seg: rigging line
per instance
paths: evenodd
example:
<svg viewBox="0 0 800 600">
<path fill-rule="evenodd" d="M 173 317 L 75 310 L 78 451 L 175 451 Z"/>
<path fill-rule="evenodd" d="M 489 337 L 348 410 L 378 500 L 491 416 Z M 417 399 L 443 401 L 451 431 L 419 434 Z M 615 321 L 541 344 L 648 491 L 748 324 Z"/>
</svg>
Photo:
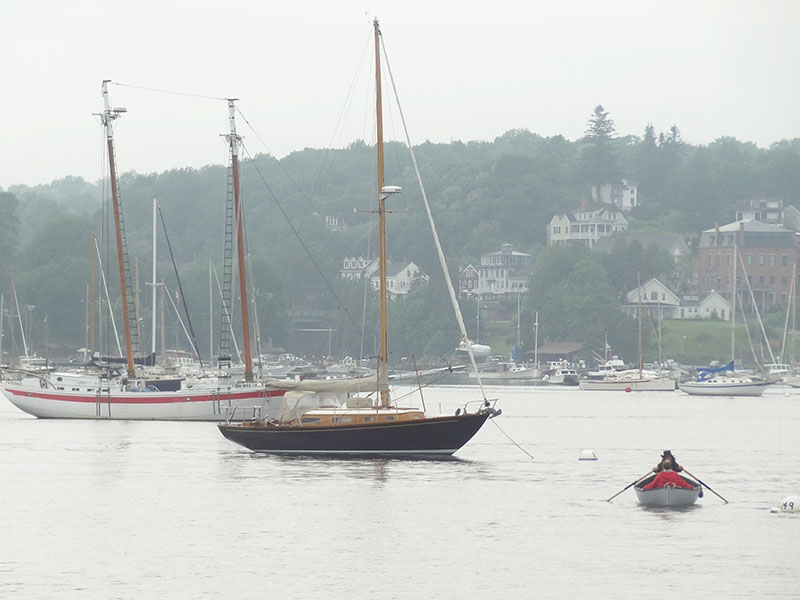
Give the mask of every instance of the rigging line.
<svg viewBox="0 0 800 600">
<path fill-rule="evenodd" d="M 491 419 L 491 422 L 495 424 L 495 425 L 502 434 L 513 444 L 532 459 L 535 457 L 526 450 L 512 438 L 501 428 L 496 419 Z"/>
<path fill-rule="evenodd" d="M 114 81 L 110 81 L 109 83 L 116 86 L 160 93 L 190 97 L 201 99 L 220 101 L 227 101 L 227 98 L 204 95 L 168 90 L 161 89 L 122 83 Z"/>
<path fill-rule="evenodd" d="M 167 230 L 161 207 L 159 202 L 157 206 L 167 244 L 175 273 L 179 293 L 181 297 L 181 301 L 186 315 L 188 325 L 191 336 L 190 341 L 199 361 L 201 370 L 203 367 L 203 363 L 192 324 L 190 315 L 186 301 L 186 296 L 182 288 L 181 282 L 171 245 L 170 239 Z M 153 285 L 157 285 L 154 281 Z"/>
<path fill-rule="evenodd" d="M 288 215 L 261 171 L 253 159 L 246 147 L 242 144 L 243 148 L 255 170 L 289 226 L 294 234 L 297 240 L 304 250 L 315 268 L 336 300 L 342 308 L 348 319 L 357 330 L 359 325 L 357 325 L 337 293 L 326 276 L 324 272 L 312 254 L 309 248 L 301 238 L 298 231 L 289 218 Z"/>
<path fill-rule="evenodd" d="M 383 40 L 383 36 L 379 36 L 387 70 L 391 83 L 408 147 L 429 223 L 445 281 L 462 337 L 462 341 L 466 347 L 482 396 L 486 402 L 486 394 L 480 376 L 461 312 L 441 245 L 416 159 L 396 87 Z"/>
<path fill-rule="evenodd" d="M 237 112 L 253 134 L 258 140 L 267 150 L 269 156 L 276 163 L 278 167 L 313 210 L 312 212 L 320 215 L 324 214 L 320 207 L 313 202 L 313 198 L 318 188 L 322 173 L 328 161 L 328 158 L 331 153 L 331 148 L 326 149 L 323 156 L 323 164 L 314 183 L 311 194 L 309 196 L 291 175 L 282 164 L 269 149 L 267 145 L 241 110 L 236 106 Z M 337 241 L 353 255 L 354 251 L 339 233 L 334 230 L 332 232 Z M 254 163 L 254 158 L 247 152 L 248 158 Z M 243 147 L 245 143 L 241 142 Z"/>
</svg>

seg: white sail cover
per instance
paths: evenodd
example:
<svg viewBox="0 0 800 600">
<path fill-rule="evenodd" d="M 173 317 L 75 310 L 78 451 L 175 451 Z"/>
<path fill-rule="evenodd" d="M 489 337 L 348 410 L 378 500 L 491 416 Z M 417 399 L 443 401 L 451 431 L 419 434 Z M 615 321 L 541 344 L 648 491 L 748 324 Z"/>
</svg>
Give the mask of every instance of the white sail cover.
<svg viewBox="0 0 800 600">
<path fill-rule="evenodd" d="M 312 392 L 354 393 L 359 394 L 375 392 L 388 390 L 388 371 L 385 364 L 381 364 L 376 375 L 361 377 L 342 378 L 321 380 L 266 379 L 266 385 L 271 388 Z"/>
</svg>

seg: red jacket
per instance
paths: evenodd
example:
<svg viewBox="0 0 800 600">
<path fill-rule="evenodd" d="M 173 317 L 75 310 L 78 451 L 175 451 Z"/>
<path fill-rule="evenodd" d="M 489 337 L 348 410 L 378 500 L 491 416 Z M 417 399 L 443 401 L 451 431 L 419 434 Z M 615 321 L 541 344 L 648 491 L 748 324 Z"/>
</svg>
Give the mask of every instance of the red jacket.
<svg viewBox="0 0 800 600">
<path fill-rule="evenodd" d="M 655 488 L 661 488 L 666 486 L 666 484 L 671 483 L 678 487 L 689 489 L 693 487 L 683 479 L 677 472 L 669 470 L 663 470 L 656 474 L 652 482 L 642 488 L 642 489 L 647 490 Z"/>
</svg>

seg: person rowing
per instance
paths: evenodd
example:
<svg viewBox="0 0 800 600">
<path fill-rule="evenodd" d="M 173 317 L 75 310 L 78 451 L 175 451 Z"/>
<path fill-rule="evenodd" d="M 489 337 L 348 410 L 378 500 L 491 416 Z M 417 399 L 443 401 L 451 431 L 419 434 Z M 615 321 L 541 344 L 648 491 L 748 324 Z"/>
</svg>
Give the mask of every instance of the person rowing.
<svg viewBox="0 0 800 600">
<path fill-rule="evenodd" d="M 688 489 L 692 489 L 693 486 L 677 473 L 684 470 L 677 462 L 671 452 L 668 450 L 662 454 L 662 460 L 657 466 L 652 469 L 656 474 L 650 483 L 642 487 L 643 490 L 647 490 L 672 486 Z"/>
</svg>

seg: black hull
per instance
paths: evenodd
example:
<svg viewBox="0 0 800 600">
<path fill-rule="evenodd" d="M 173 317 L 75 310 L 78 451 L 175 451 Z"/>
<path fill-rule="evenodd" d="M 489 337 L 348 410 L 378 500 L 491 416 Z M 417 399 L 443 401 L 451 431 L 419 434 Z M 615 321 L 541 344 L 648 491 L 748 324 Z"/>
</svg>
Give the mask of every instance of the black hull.
<svg viewBox="0 0 800 600">
<path fill-rule="evenodd" d="M 340 425 L 328 427 L 309 427 L 305 428 L 284 426 L 278 427 L 267 425 L 260 427 L 225 424 L 217 425 L 226 438 L 256 452 L 279 454 L 367 455 L 372 456 L 450 456 L 471 439 L 493 412 L 487 410 L 482 412 L 401 422 L 377 423 L 362 425 Z"/>
</svg>

